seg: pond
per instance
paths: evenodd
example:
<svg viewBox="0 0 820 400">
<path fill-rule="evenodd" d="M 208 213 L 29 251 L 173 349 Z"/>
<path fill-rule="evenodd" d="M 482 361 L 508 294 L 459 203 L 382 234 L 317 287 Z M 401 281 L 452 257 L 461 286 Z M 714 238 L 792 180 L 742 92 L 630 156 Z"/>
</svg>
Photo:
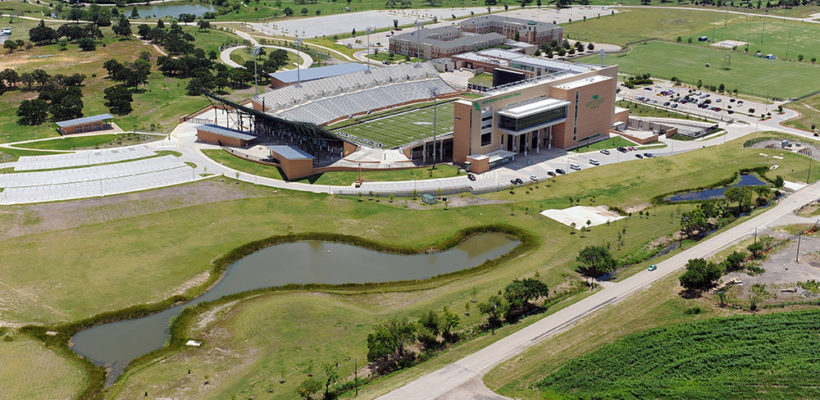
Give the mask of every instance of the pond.
<svg viewBox="0 0 820 400">
<path fill-rule="evenodd" d="M 208 4 L 179 2 L 171 2 L 169 3 L 163 3 L 147 6 L 138 6 L 136 7 L 141 18 L 157 18 L 170 17 L 177 18 L 181 14 L 192 14 L 199 18 L 206 12 L 212 12 L 215 10 L 213 6 Z M 130 8 L 123 12 L 127 15 L 130 15 Z"/>
<path fill-rule="evenodd" d="M 113 383 L 127 365 L 135 358 L 162 347 L 168 339 L 170 322 L 185 308 L 203 302 L 215 300 L 228 295 L 261 288 L 310 283 L 333 284 L 381 282 L 426 279 L 431 277 L 474 267 L 508 253 L 520 243 L 517 239 L 501 233 L 483 233 L 470 237 L 451 249 L 438 253 L 407 255 L 390 254 L 341 243 L 306 241 L 273 245 L 243 258 L 227 268 L 222 279 L 208 291 L 191 301 L 145 317 L 99 325 L 79 332 L 71 338 L 71 348 L 96 364 L 108 368 L 107 384 Z"/>
<path fill-rule="evenodd" d="M 758 186 L 766 186 L 767 184 L 756 176 L 751 174 L 741 175 L 738 183 L 732 185 L 716 188 L 711 188 L 702 190 L 679 193 L 668 197 L 668 200 L 672 202 L 691 201 L 702 201 L 716 199 L 722 197 L 726 189 L 733 187 Z"/>
</svg>

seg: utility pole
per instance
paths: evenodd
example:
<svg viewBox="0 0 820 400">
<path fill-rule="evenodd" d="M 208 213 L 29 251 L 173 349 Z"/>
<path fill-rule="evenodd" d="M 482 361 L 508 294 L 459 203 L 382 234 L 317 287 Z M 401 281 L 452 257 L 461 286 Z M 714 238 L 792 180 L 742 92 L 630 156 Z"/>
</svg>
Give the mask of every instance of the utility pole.
<svg viewBox="0 0 820 400">
<path fill-rule="evenodd" d="M 252 52 L 254 59 L 254 70 L 255 88 L 255 92 L 258 97 L 258 73 L 257 66 L 258 56 L 261 50 L 261 47 L 254 47 L 253 51 Z"/>
<path fill-rule="evenodd" d="M 370 67 L 371 61 L 369 57 L 370 43 L 370 34 L 372 33 L 374 26 L 371 25 L 366 28 L 367 38 L 367 57 L 366 55 L 367 61 L 367 73 L 370 73 Z"/>
<path fill-rule="evenodd" d="M 435 166 L 437 160 L 436 160 L 437 124 L 437 96 L 438 92 L 437 88 L 430 88 L 430 93 L 434 100 L 434 110 L 433 133 L 433 166 Z"/>
<path fill-rule="evenodd" d="M 354 358 L 354 380 L 355 394 L 356 398 L 358 394 L 358 385 L 357 366 L 357 360 L 358 359 Z"/>
<path fill-rule="evenodd" d="M 417 58 L 416 67 L 420 67 L 420 39 L 421 33 L 420 31 L 423 25 L 423 21 L 419 20 L 415 20 L 415 25 L 417 29 L 416 33 L 417 37 Z"/>
<path fill-rule="evenodd" d="M 798 240 L 796 252 L 795 261 L 797 263 L 799 263 L 799 258 L 800 244 L 802 236 L 802 232 L 801 231 L 798 235 Z"/>
<path fill-rule="evenodd" d="M 302 39 L 297 37 L 296 42 L 298 47 L 297 60 L 297 87 L 301 86 L 300 74 L 300 70 L 301 58 L 298 56 L 302 53 L 301 52 Z"/>
</svg>

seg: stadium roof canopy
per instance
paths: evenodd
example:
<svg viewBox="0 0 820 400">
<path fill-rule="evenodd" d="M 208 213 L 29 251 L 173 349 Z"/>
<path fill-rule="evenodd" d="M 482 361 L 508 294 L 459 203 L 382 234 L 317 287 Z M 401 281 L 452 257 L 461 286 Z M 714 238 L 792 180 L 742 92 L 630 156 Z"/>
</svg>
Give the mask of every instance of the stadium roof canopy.
<svg viewBox="0 0 820 400">
<path fill-rule="evenodd" d="M 251 140 L 257 138 L 254 136 L 244 132 L 215 125 L 209 124 L 198 125 L 196 129 L 227 137 L 235 138 L 241 140 Z"/>
<path fill-rule="evenodd" d="M 109 120 L 115 118 L 110 114 L 106 113 L 97 115 L 68 120 L 56 122 L 57 125 L 61 128 L 91 123 Z"/>
<path fill-rule="evenodd" d="M 363 64 L 355 63 L 347 63 L 306 69 L 282 71 L 269 74 L 271 78 L 287 84 L 294 83 L 299 79 L 303 82 L 330 77 L 343 75 L 366 70 L 367 66 Z"/>
<path fill-rule="evenodd" d="M 302 150 L 297 147 L 289 145 L 273 145 L 268 147 L 271 151 L 277 154 L 281 157 L 290 160 L 316 159 L 315 157 L 309 154 Z"/>
</svg>

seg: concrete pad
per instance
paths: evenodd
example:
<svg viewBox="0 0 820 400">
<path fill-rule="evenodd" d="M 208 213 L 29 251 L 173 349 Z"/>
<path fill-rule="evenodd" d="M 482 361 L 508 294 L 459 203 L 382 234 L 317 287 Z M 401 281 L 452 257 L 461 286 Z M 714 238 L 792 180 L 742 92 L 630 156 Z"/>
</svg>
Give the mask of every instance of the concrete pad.
<svg viewBox="0 0 820 400">
<path fill-rule="evenodd" d="M 789 190 L 796 191 L 800 190 L 806 186 L 806 184 L 798 183 L 796 182 L 784 181 L 784 188 Z"/>
<path fill-rule="evenodd" d="M 604 206 L 591 207 L 587 206 L 575 206 L 564 209 L 550 209 L 542 211 L 540 214 L 568 226 L 572 226 L 572 223 L 575 223 L 575 228 L 580 230 L 582 227 L 587 226 L 587 221 L 591 222 L 589 226 L 595 226 L 625 218 L 617 213 L 608 209 L 608 207 Z"/>
</svg>

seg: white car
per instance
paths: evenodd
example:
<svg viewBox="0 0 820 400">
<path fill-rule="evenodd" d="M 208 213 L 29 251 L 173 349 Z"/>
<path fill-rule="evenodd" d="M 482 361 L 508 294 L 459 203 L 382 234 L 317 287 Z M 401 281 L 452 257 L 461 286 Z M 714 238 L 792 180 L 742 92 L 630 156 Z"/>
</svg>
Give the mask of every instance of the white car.
<svg viewBox="0 0 820 400">
<path fill-rule="evenodd" d="M 599 161 L 595 159 L 590 159 L 589 162 L 591 165 L 595 165 L 596 166 L 600 165 Z"/>
<path fill-rule="evenodd" d="M 11 28 L 2 28 L 4 29 L 0 30 L 0 35 L 6 36 L 10 36 L 12 33 L 12 32 Z"/>
<path fill-rule="evenodd" d="M 579 165 L 575 164 L 570 164 L 570 168 L 574 170 L 579 170 L 582 168 Z"/>
</svg>

